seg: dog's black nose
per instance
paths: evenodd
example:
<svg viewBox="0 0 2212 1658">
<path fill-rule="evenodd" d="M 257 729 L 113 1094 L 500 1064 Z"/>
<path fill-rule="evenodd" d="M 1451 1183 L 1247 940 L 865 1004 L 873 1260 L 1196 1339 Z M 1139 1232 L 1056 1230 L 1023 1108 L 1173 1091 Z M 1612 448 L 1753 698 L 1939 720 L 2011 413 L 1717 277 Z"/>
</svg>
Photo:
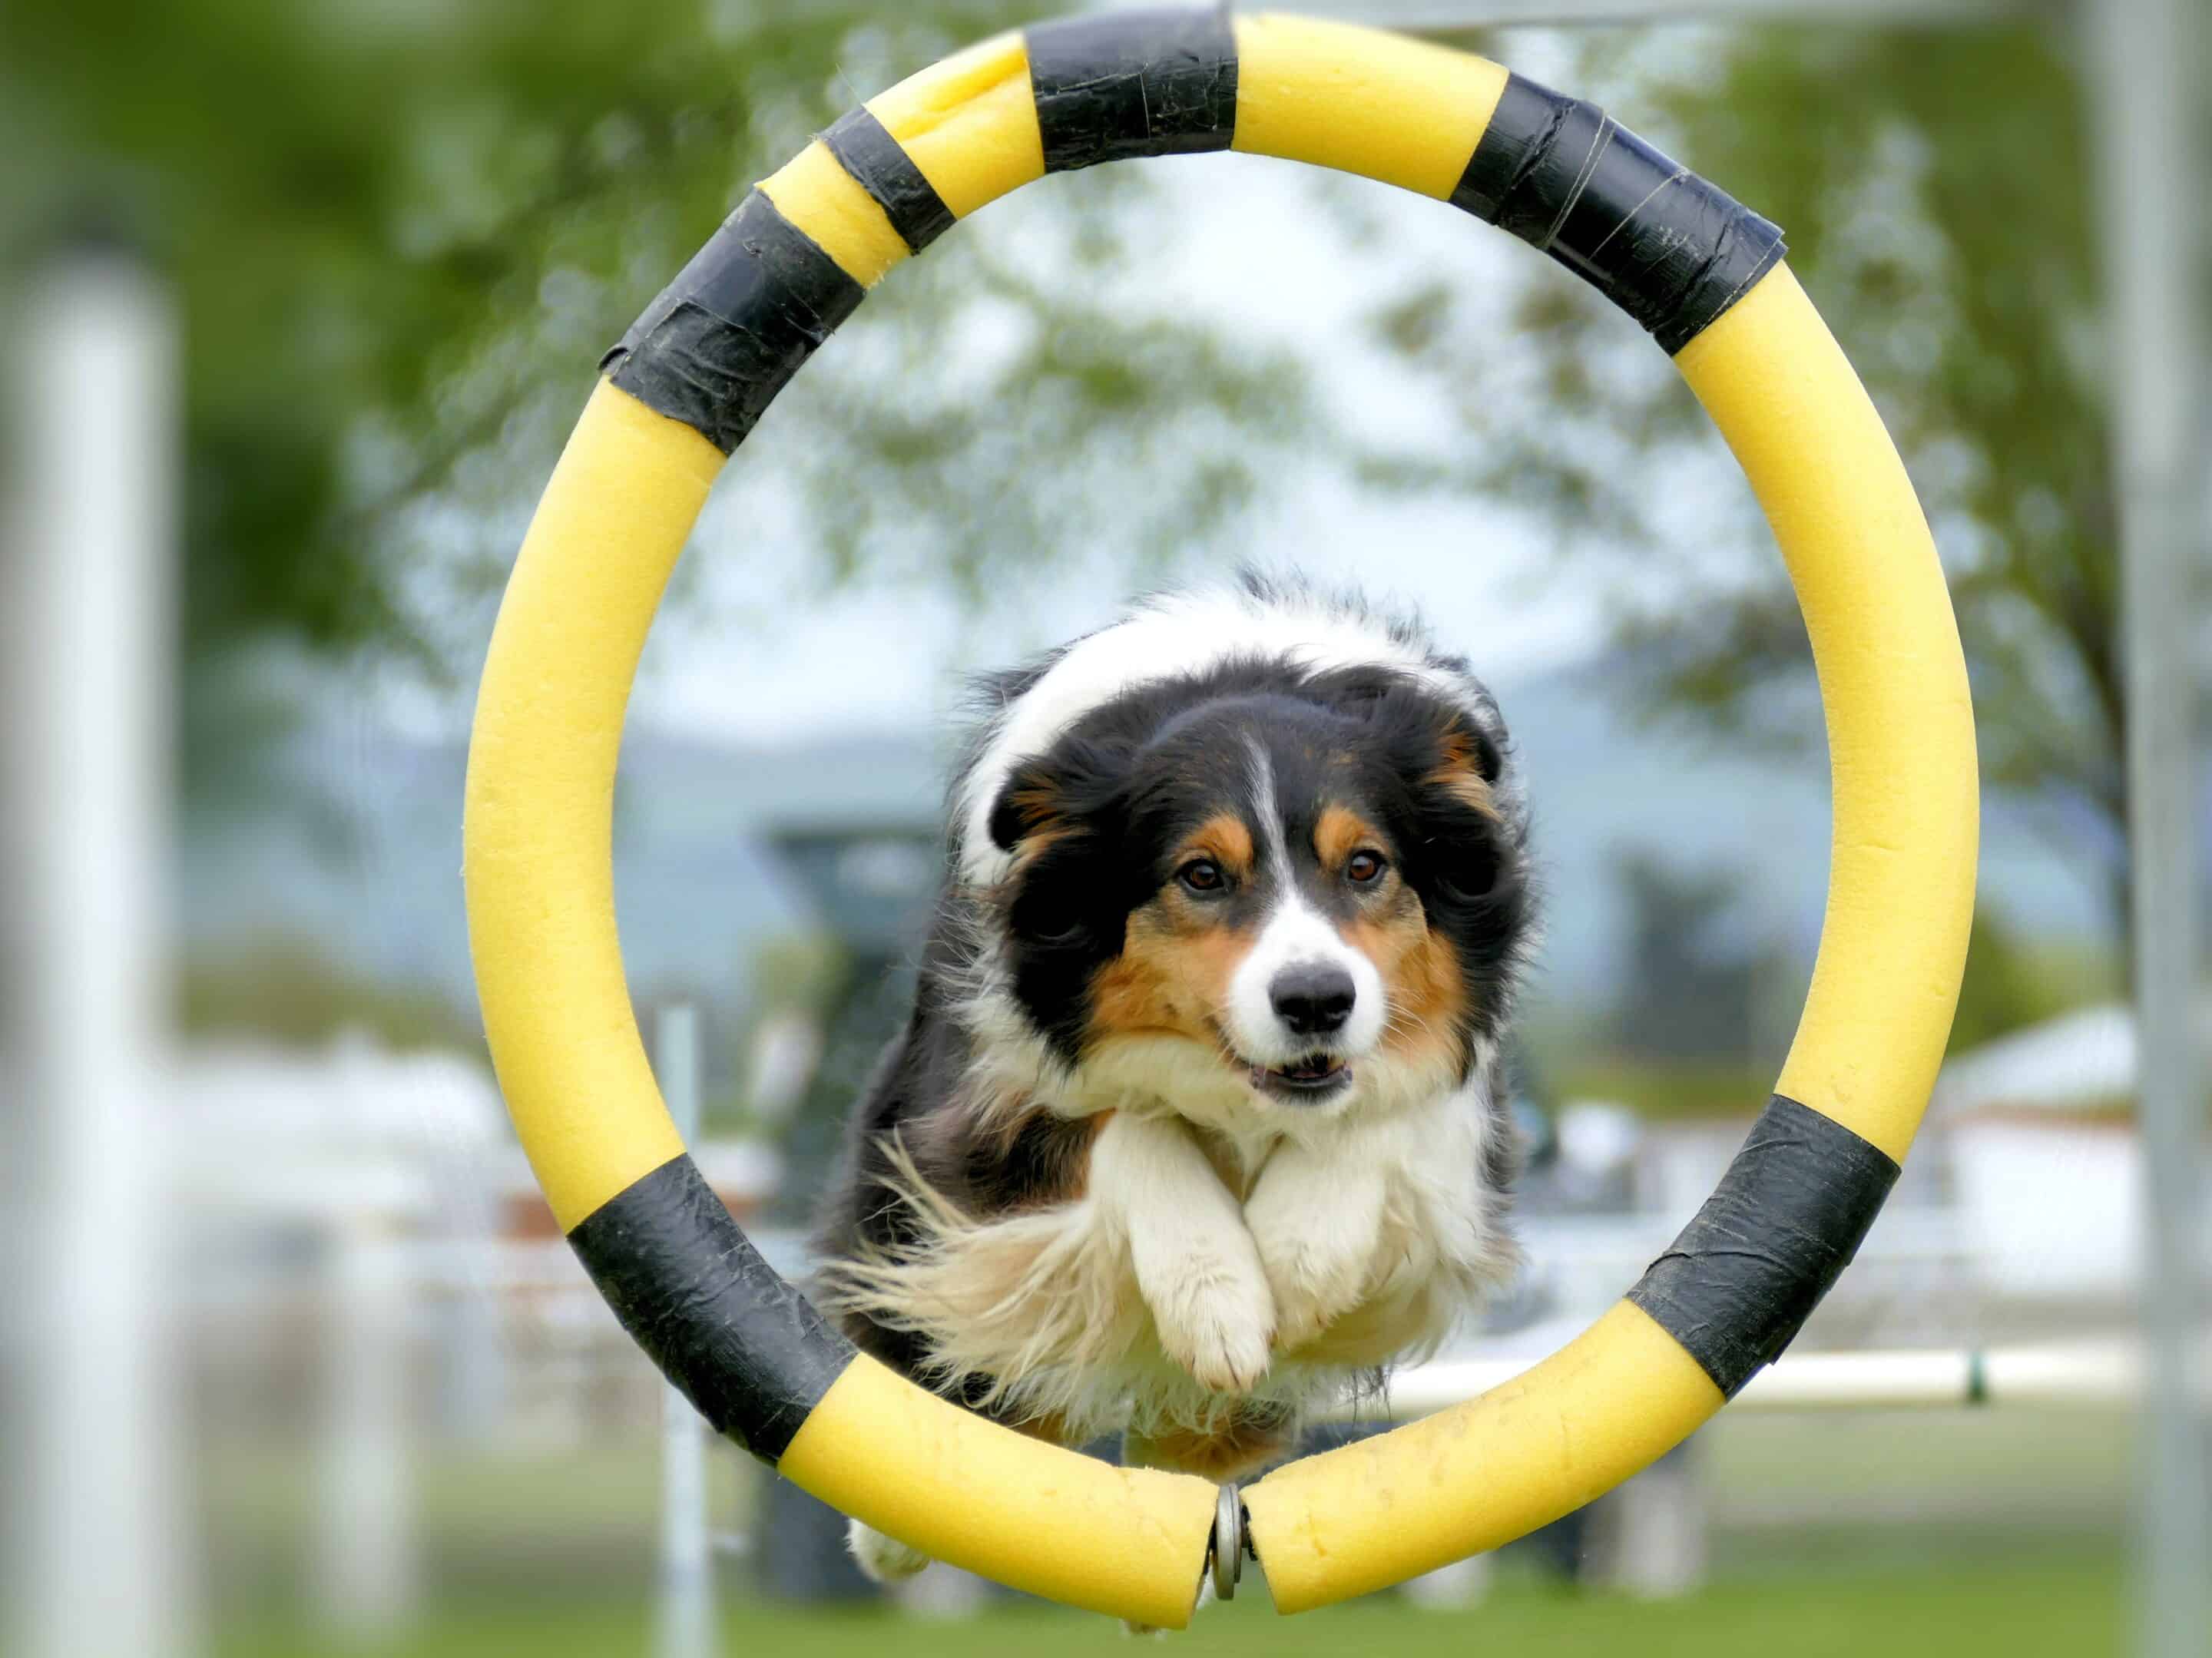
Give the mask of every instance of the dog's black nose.
<svg viewBox="0 0 2212 1658">
<path fill-rule="evenodd" d="M 1273 1009 L 1293 1033 L 1304 1035 L 1334 1033 L 1345 1024 L 1355 1001 L 1355 987 L 1351 975 L 1341 967 L 1327 963 L 1307 963 L 1287 967 L 1275 976 L 1269 987 Z"/>
</svg>

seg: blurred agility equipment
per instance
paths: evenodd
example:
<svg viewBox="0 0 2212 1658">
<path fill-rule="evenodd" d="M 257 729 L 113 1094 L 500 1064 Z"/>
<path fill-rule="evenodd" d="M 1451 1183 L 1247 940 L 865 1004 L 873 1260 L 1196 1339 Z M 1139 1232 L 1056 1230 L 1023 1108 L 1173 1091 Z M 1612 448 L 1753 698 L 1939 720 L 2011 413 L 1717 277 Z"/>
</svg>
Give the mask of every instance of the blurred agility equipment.
<svg viewBox="0 0 2212 1658">
<path fill-rule="evenodd" d="M 2138 1402 L 2143 1388 L 2143 1357 L 2137 1347 L 2122 1343 L 2101 1342 L 1976 1348 L 1823 1352 L 1794 1357 L 1788 1366 L 1761 1371 L 1734 1400 L 1735 1412 L 1872 1411 L 2004 1406 L 2036 1408 L 2125 1406 Z M 1458 1361 L 1418 1365 L 1395 1374 L 1383 1400 L 1347 1402 L 1334 1418 L 1346 1423 L 1407 1422 L 1436 1413 L 1515 1379 L 1521 1367 L 1508 1361 Z"/>
<path fill-rule="evenodd" d="M 1247 1547 L 1262 1562 L 1279 1607 L 1293 1612 L 1386 1586 L 1522 1535 L 1602 1493 L 1678 1444 L 1782 1351 L 1858 1247 L 1915 1135 L 1951 1022 L 1972 906 L 1978 807 L 1972 711 L 1950 603 L 1923 514 L 1876 411 L 1786 264 L 1779 231 L 1583 105 L 1468 55 L 1349 25 L 1206 11 L 1084 17 L 988 41 L 914 76 L 848 116 L 752 192 L 613 350 L 542 501 L 510 581 L 482 681 L 466 793 L 465 872 L 472 948 L 489 1039 L 517 1129 L 560 1224 L 624 1325 L 714 1425 L 817 1497 L 933 1556 L 1045 1596 L 1165 1627 L 1186 1623 L 1210 1558 L 1228 1587 Z M 1593 282 L 1667 349 L 1737 455 L 1776 534 L 1804 609 L 1828 723 L 1835 801 L 1830 900 L 1808 1003 L 1774 1096 L 1712 1200 L 1622 1303 L 1554 1357 L 1476 1398 L 1405 1428 L 1284 1467 L 1226 1503 L 1202 1479 L 1100 1465 L 981 1420 L 858 1355 L 756 1252 L 694 1169 L 657 1093 L 623 981 L 611 890 L 611 795 L 628 689 L 660 594 L 718 470 L 784 385 L 885 272 L 993 199 L 1043 174 L 1114 159 L 1236 148 L 1357 173 L 1437 198 L 1509 229 Z"/>
</svg>

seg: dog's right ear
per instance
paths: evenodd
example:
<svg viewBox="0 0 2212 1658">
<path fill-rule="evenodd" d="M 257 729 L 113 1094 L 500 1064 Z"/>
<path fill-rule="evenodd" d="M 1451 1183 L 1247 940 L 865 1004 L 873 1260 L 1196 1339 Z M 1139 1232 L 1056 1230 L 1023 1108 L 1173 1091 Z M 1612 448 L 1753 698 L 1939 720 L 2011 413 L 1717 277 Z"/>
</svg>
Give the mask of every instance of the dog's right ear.
<svg viewBox="0 0 2212 1658">
<path fill-rule="evenodd" d="M 988 831 L 993 842 L 1000 851 L 1012 852 L 1024 842 L 1064 823 L 1061 793 L 1053 772 L 1040 761 L 1031 761 L 1017 767 L 999 795 L 989 818 Z"/>
<path fill-rule="evenodd" d="M 1000 851 L 1042 850 L 1044 846 L 1092 829 L 1103 813 L 1110 811 L 1120 793 L 1121 769 L 1111 752 L 1093 744 L 1062 744 L 1052 756 L 1030 757 L 1016 766 L 997 797 L 988 824 L 991 840 Z"/>
</svg>

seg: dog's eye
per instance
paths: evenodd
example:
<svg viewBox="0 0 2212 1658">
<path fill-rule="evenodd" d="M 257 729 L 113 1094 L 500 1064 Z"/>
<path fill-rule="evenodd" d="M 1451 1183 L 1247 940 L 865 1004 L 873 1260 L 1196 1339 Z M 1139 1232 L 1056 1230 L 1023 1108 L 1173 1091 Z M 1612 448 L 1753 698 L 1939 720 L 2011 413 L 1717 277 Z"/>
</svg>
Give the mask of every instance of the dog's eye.
<svg viewBox="0 0 2212 1658">
<path fill-rule="evenodd" d="M 1369 884 L 1378 879 L 1387 866 L 1382 854 L 1370 849 L 1364 849 L 1354 853 L 1346 864 L 1346 874 L 1354 884 Z"/>
<path fill-rule="evenodd" d="M 1209 859 L 1196 859 L 1184 865 L 1177 872 L 1177 878 L 1187 889 L 1196 893 L 1211 893 L 1220 890 L 1224 884 L 1224 876 L 1219 865 Z"/>
</svg>

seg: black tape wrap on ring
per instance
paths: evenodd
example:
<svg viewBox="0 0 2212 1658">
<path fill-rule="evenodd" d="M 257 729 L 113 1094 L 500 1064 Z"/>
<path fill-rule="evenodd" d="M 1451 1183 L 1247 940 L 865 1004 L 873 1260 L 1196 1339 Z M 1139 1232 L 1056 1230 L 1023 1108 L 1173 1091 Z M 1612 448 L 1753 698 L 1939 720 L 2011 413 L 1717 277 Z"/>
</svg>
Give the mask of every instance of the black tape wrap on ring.
<svg viewBox="0 0 2212 1658">
<path fill-rule="evenodd" d="M 685 1154 L 641 1178 L 572 1229 L 568 1241 L 623 1327 L 713 1426 L 770 1464 L 781 1455 L 807 1416 L 855 1356 L 852 1345 L 761 1256 Z"/>
<path fill-rule="evenodd" d="M 1784 256 L 1781 229 L 1620 127 L 1595 106 L 1560 94 L 1514 75 L 1451 199 L 1464 210 L 1511 232 L 1581 275 L 1637 320 L 1672 355 L 1711 325 Z"/>
<path fill-rule="evenodd" d="M 920 253 L 956 222 L 955 216 L 896 139 L 865 106 L 851 111 L 821 135 L 822 141 L 848 173 L 884 210 L 893 227 L 912 253 Z"/>
<path fill-rule="evenodd" d="M 784 217 L 757 189 L 750 194 L 600 362 L 616 386 L 655 410 L 696 428 L 726 454 L 732 453 L 812 351 L 858 307 L 865 290 L 819 246 Z"/>
<path fill-rule="evenodd" d="M 1046 172 L 1068 171 L 1115 160 L 1227 149 L 1233 138 L 1237 111 L 1237 61 L 1234 36 L 1226 11 L 1181 9 L 1125 13 L 1060 21 L 1031 27 L 1024 36 Z"/>
<path fill-rule="evenodd" d="M 1899 1175 L 1899 1165 L 1887 1154 L 1824 1114 L 1778 1094 L 1771 1100 L 1714 1193 L 1667 1252 L 1658 1258 L 1628 1296 L 1686 1348 L 1727 1396 L 1732 1397 L 1763 1367 L 1778 1358 L 1855 1254 Z"/>
</svg>

